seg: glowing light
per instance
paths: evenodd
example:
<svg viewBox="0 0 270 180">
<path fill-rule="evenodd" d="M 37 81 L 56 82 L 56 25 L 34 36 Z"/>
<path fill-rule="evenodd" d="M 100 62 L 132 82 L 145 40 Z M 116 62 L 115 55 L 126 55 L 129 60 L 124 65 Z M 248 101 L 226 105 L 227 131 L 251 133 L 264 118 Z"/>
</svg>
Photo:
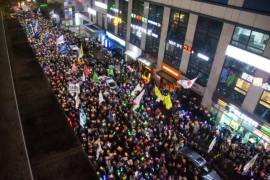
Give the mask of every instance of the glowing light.
<svg viewBox="0 0 270 180">
<path fill-rule="evenodd" d="M 106 34 L 108 37 L 114 40 L 120 44 L 120 45 L 125 46 L 125 41 L 121 39 L 107 31 Z"/>
<path fill-rule="evenodd" d="M 97 1 L 95 1 L 95 6 L 105 9 L 107 9 L 107 4 Z"/>
<path fill-rule="evenodd" d="M 152 20 L 148 20 L 148 23 L 159 27 L 161 26 L 161 24 L 153 21 Z"/>
<path fill-rule="evenodd" d="M 88 8 L 88 13 L 92 15 L 96 16 L 96 10 L 92 9 L 93 8 Z"/>
<path fill-rule="evenodd" d="M 264 71 L 268 73 L 270 73 L 270 59 L 265 58 L 261 56 L 255 54 L 241 49 L 233 46 L 229 44 L 226 50 L 226 55 L 235 59 L 242 62 L 255 67 Z"/>
<path fill-rule="evenodd" d="M 172 74 L 177 77 L 179 76 L 179 73 L 176 72 L 170 68 L 165 65 L 162 65 L 162 69 L 163 69 L 168 72 Z"/>
<path fill-rule="evenodd" d="M 150 66 L 152 63 L 147 60 L 143 58 L 138 58 L 138 62 L 139 61 L 148 66 Z"/>
<path fill-rule="evenodd" d="M 201 53 L 198 53 L 197 56 L 198 57 L 206 61 L 209 61 L 209 57 Z"/>
</svg>

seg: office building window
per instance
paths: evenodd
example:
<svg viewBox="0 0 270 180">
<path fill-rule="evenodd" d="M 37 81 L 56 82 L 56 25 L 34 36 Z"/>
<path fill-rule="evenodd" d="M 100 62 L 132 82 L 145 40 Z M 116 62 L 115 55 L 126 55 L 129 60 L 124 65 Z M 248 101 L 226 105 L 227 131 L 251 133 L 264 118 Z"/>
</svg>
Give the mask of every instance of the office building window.
<svg viewBox="0 0 270 180">
<path fill-rule="evenodd" d="M 236 46 L 258 54 L 262 54 L 267 44 L 269 39 L 269 35 L 267 34 L 255 31 L 253 31 L 249 29 L 238 26 L 237 26 L 234 31 L 234 32 L 231 43 L 232 44 Z"/>
<path fill-rule="evenodd" d="M 242 104 L 251 84 L 256 70 L 256 68 L 247 64 L 238 61 L 232 58 L 228 57 L 227 56 L 220 76 L 220 78 L 217 87 L 216 92 L 221 96 L 227 99 L 233 103 L 234 104 L 239 106 Z"/>
<path fill-rule="evenodd" d="M 269 15 L 270 11 L 270 1 L 268 0 L 245 0 L 243 6 L 243 8 L 250 9 L 248 10 L 253 10 L 265 13 L 268 13 Z"/>
<path fill-rule="evenodd" d="M 171 12 L 170 18 L 168 31 L 167 35 L 166 46 L 164 57 L 164 62 L 172 66 L 177 69 L 179 69 L 182 54 L 184 41 L 185 41 L 185 36 L 187 28 L 189 16 L 188 13 L 183 12 L 179 10 L 172 9 Z"/>
<path fill-rule="evenodd" d="M 265 120 L 269 123 L 270 123 L 270 80 L 269 78 L 268 83 L 263 84 L 264 90 L 261 96 L 260 100 L 259 100 L 254 113 L 261 117 L 261 118 Z"/>
<path fill-rule="evenodd" d="M 113 33 L 114 33 L 115 29 L 114 25 L 114 21 L 116 13 L 115 13 L 114 9 L 116 9 L 116 7 L 115 0 L 109 0 L 108 3 L 107 22 L 107 30 Z"/>
<path fill-rule="evenodd" d="M 146 30 L 143 30 L 142 25 L 142 23 L 145 18 L 143 17 L 144 7 L 144 2 L 139 0 L 133 0 L 132 10 L 131 21 L 131 27 L 130 42 L 140 48 L 141 40 L 142 33 L 145 33 Z"/>
<path fill-rule="evenodd" d="M 121 20 L 121 23 L 118 24 L 118 31 L 117 33 L 120 38 L 125 39 L 126 39 L 127 26 L 127 22 L 128 8 L 128 1 L 124 0 L 119 0 L 119 11 L 118 15 Z"/>
<path fill-rule="evenodd" d="M 223 23 L 218 21 L 203 17 L 200 16 L 198 19 L 192 48 L 194 52 L 190 57 L 188 69 L 187 70 L 187 74 L 186 74 L 188 78 L 192 79 L 198 76 L 197 83 L 203 86 L 206 86 L 208 81 L 209 76 L 214 58 L 219 39 L 222 29 Z"/>
<path fill-rule="evenodd" d="M 160 40 L 160 36 L 162 24 L 163 12 L 163 7 L 161 6 L 150 4 L 149 11 L 149 13 L 147 23 L 147 28 L 146 45 L 145 50 L 151 57 L 156 58 L 157 58 L 158 54 L 159 44 Z"/>
<path fill-rule="evenodd" d="M 228 0 L 202 0 L 200 1 L 206 2 L 210 2 L 214 3 L 223 4 L 225 5 L 228 4 Z"/>
</svg>

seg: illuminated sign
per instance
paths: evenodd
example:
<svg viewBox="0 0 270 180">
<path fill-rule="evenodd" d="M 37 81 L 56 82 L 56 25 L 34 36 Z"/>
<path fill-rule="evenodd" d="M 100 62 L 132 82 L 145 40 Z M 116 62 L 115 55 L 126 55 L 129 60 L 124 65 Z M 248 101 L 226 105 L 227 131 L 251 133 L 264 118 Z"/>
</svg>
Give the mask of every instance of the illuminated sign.
<svg viewBox="0 0 270 180">
<path fill-rule="evenodd" d="M 97 1 L 95 1 L 95 6 L 105 9 L 107 9 L 107 4 Z"/>
<path fill-rule="evenodd" d="M 89 8 L 87 9 L 89 14 L 96 16 L 96 10 L 92 9 L 93 8 Z"/>
<path fill-rule="evenodd" d="M 209 61 L 209 57 L 201 53 L 198 53 L 197 56 L 198 57 L 201 59 L 206 60 L 204 61 Z"/>
<path fill-rule="evenodd" d="M 235 59 L 242 62 L 255 67 L 264 71 L 268 73 L 270 73 L 270 59 L 268 59 L 258 55 L 244 50 L 233 46 L 229 44 L 226 50 L 226 55 Z"/>
<path fill-rule="evenodd" d="M 180 74 L 179 73 L 178 71 L 163 63 L 161 67 L 163 70 L 172 75 L 177 79 L 179 79 Z"/>
</svg>

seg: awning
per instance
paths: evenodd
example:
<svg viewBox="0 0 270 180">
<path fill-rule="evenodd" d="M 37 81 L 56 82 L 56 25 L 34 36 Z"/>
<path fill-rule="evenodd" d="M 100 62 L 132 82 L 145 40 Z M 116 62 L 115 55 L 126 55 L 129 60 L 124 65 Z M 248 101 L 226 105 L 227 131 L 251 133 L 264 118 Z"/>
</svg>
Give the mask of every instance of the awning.
<svg viewBox="0 0 270 180">
<path fill-rule="evenodd" d="M 140 53 L 136 53 L 130 50 L 128 50 L 124 53 L 129 56 L 134 60 L 135 60 L 142 54 Z"/>
<path fill-rule="evenodd" d="M 162 70 L 161 70 L 157 72 L 157 74 L 170 82 L 173 83 L 177 81 L 177 79 L 171 76 L 164 71 Z"/>
<path fill-rule="evenodd" d="M 101 31 L 103 30 L 94 24 L 87 24 L 82 26 L 94 33 Z"/>
<path fill-rule="evenodd" d="M 139 57 L 138 60 L 139 61 L 141 62 L 145 65 L 149 67 L 151 67 L 152 63 L 152 62 L 142 57 Z"/>
</svg>

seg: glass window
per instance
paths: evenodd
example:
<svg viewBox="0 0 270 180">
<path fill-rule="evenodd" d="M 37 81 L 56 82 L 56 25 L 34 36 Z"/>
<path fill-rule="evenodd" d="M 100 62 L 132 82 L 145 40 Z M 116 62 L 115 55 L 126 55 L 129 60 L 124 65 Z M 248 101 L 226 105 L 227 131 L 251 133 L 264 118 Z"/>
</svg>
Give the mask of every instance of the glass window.
<svg viewBox="0 0 270 180">
<path fill-rule="evenodd" d="M 119 0 L 119 15 L 118 15 L 121 20 L 121 23 L 118 24 L 118 33 L 117 31 L 118 36 L 122 38 L 122 39 L 126 39 L 127 26 L 127 22 L 128 6 L 128 1 L 124 0 Z"/>
<path fill-rule="evenodd" d="M 141 41 L 141 36 L 144 30 L 143 30 L 142 26 L 142 22 L 144 18 L 143 16 L 144 8 L 144 3 L 143 1 L 135 0 L 133 2 L 132 9 L 131 22 L 131 26 L 130 41 L 130 42 L 138 47 L 140 47 Z"/>
<path fill-rule="evenodd" d="M 255 0 L 245 0 L 244 3 L 243 7 L 247 9 L 258 11 L 266 13 L 270 13 L 270 1 L 268 0 L 259 0 L 261 1 Z"/>
<path fill-rule="evenodd" d="M 262 94 L 260 100 L 259 100 L 255 110 L 255 114 L 256 114 L 262 118 L 263 119 L 269 122 L 270 124 L 270 91 L 265 89 Z M 268 84 L 270 84 L 270 78 L 268 81 Z"/>
<path fill-rule="evenodd" d="M 149 54 L 151 57 L 152 58 L 157 58 L 158 54 L 159 44 L 160 40 L 160 36 L 162 24 L 163 12 L 163 7 L 161 6 L 150 4 L 149 9 L 148 21 L 147 26 L 147 30 L 146 43 L 145 52 Z"/>
<path fill-rule="evenodd" d="M 226 58 L 220 77 L 216 90 L 217 94 L 231 101 L 232 103 L 240 106 L 244 100 L 245 97 L 248 91 L 252 81 L 253 80 L 249 78 L 244 78 L 246 77 L 250 77 L 254 76 L 256 70 L 257 69 L 253 67 L 246 64 L 233 59 L 229 57 L 226 57 Z"/>
<path fill-rule="evenodd" d="M 111 0 L 109 0 L 108 3 L 108 8 L 107 23 L 107 30 L 113 33 L 114 33 L 115 30 L 114 21 L 115 18 L 114 18 L 116 15 L 115 11 L 112 10 L 116 8 L 116 6 L 115 1 Z"/>
<path fill-rule="evenodd" d="M 190 57 L 189 63 L 186 76 L 191 79 L 192 79 L 198 76 L 197 83 L 203 86 L 207 85 L 208 80 L 215 54 L 223 24 L 222 22 L 217 21 L 207 18 L 199 16 L 198 21 L 196 29 L 192 48 L 194 52 Z M 201 57 L 204 56 L 204 58 Z"/>
<path fill-rule="evenodd" d="M 164 62 L 172 66 L 177 69 L 179 69 L 181 58 L 182 57 L 183 45 L 185 40 L 185 36 L 188 22 L 189 14 L 172 8 L 171 12 L 169 26 L 167 34 L 166 47 L 164 57 Z"/>
<path fill-rule="evenodd" d="M 263 51 L 265 48 L 267 44 L 269 37 L 269 35 L 268 35 L 254 31 L 251 34 L 250 39 L 248 43 L 248 50 L 257 52 L 255 51 L 258 49 Z"/>
<path fill-rule="evenodd" d="M 235 29 L 232 39 L 231 44 L 232 44 L 243 49 L 245 49 L 251 51 L 255 53 L 262 54 L 267 44 L 269 39 L 269 36 L 270 35 L 255 31 L 252 31 L 249 29 L 237 26 Z"/>
</svg>

